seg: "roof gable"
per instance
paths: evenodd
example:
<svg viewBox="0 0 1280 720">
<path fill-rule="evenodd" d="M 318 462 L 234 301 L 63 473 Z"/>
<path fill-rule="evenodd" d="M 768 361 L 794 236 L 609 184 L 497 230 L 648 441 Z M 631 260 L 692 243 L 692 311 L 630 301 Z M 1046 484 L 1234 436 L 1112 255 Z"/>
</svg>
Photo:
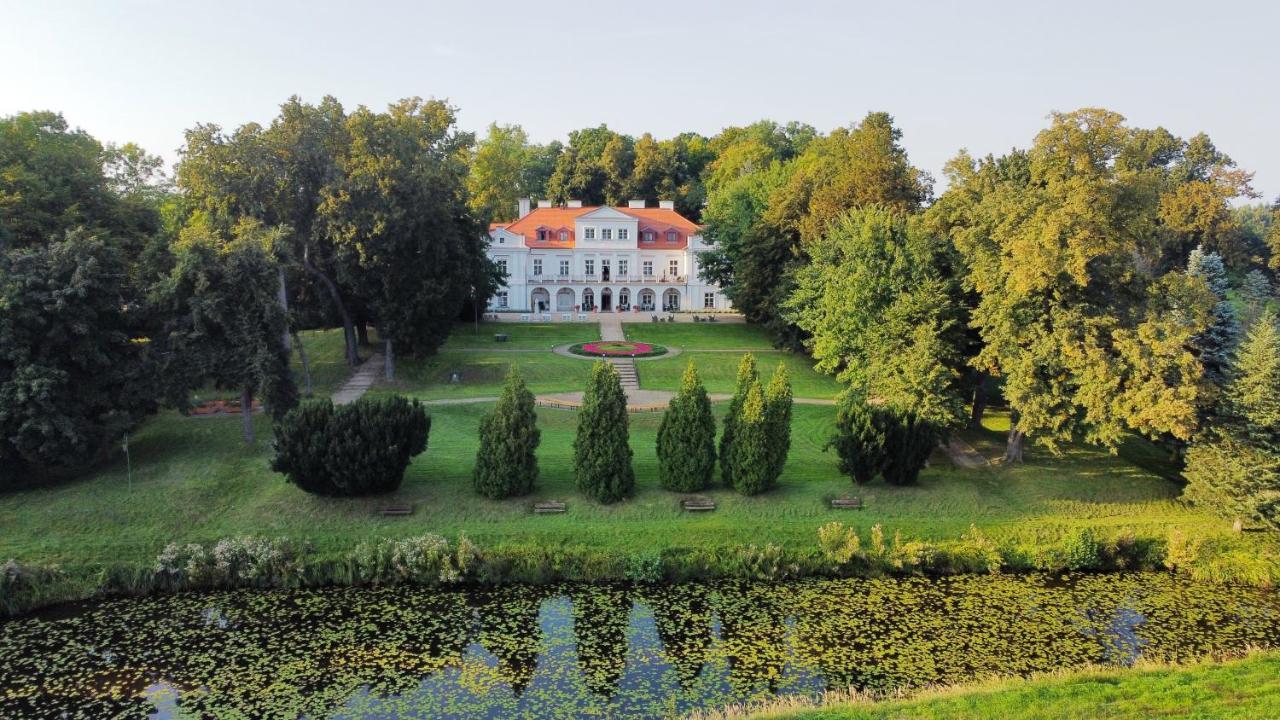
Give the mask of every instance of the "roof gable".
<svg viewBox="0 0 1280 720">
<path fill-rule="evenodd" d="M 599 206 L 577 217 L 578 220 L 592 219 L 593 220 L 607 220 L 630 221 L 635 219 L 635 217 L 618 209 L 608 206 Z"/>
</svg>

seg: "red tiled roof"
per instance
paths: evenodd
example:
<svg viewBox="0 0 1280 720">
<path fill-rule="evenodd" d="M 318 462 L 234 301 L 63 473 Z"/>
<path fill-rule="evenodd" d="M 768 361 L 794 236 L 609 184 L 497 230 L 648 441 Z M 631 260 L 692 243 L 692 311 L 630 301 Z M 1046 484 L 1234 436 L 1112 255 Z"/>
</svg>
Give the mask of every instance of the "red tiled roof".
<svg viewBox="0 0 1280 720">
<path fill-rule="evenodd" d="M 508 227 L 509 223 L 502 223 L 494 222 L 489 224 L 489 231 L 491 232 L 495 230 Z"/>
<path fill-rule="evenodd" d="M 533 209 L 528 215 L 504 226 L 508 231 L 522 235 L 530 248 L 571 248 L 575 246 L 575 221 L 580 216 L 596 210 L 601 206 L 589 206 L 578 208 L 558 207 Z M 687 248 L 688 236 L 698 232 L 699 227 L 673 210 L 662 208 L 642 208 L 614 207 L 618 211 L 636 218 L 639 222 L 639 231 L 635 239 L 636 247 L 679 249 Z M 657 232 L 657 242 L 641 244 L 640 239 L 645 229 Z M 667 232 L 673 229 L 679 233 L 678 241 L 674 244 L 667 241 Z M 538 240 L 538 229 L 548 230 L 548 240 Z M 562 228 L 568 230 L 568 239 L 564 241 L 559 240 L 559 232 Z"/>
</svg>

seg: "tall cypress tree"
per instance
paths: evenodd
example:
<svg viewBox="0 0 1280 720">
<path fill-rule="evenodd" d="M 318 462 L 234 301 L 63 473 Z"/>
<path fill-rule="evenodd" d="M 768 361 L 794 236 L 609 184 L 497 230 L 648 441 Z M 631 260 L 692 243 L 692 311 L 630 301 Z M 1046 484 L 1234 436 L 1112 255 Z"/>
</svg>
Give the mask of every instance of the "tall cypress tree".
<svg viewBox="0 0 1280 720">
<path fill-rule="evenodd" d="M 733 471 L 732 485 L 736 491 L 744 495 L 756 495 L 772 487 L 774 479 L 771 466 L 772 456 L 768 435 L 764 395 L 759 383 L 755 382 L 750 387 L 743 402 L 735 429 L 736 435 L 731 449 L 734 454 L 732 464 Z"/>
<path fill-rule="evenodd" d="M 788 372 L 784 364 L 780 361 L 764 393 L 766 433 L 770 451 L 770 485 L 776 484 L 784 469 L 790 447 L 790 431 L 793 401 L 793 396 Z"/>
<path fill-rule="evenodd" d="M 758 384 L 758 373 L 754 356 L 749 353 L 743 356 L 738 367 L 735 391 L 724 420 L 724 429 L 720 440 L 719 453 L 723 485 L 733 486 L 733 463 L 735 455 L 733 448 L 736 434 L 736 428 L 746 395 L 753 384 Z"/>
<path fill-rule="evenodd" d="M 611 364 L 601 361 L 595 365 L 585 394 L 574 444 L 574 469 L 578 490 L 601 503 L 611 503 L 627 497 L 632 491 L 635 484 L 631 449 L 628 443 L 628 419 L 625 396 L 617 373 Z"/>
<path fill-rule="evenodd" d="M 473 485 L 477 493 L 489 498 L 496 499 L 524 495 L 532 490 L 538 478 L 536 451 L 540 441 L 540 432 L 537 427 L 534 397 L 513 365 L 501 396 L 493 411 L 483 418 L 480 428 L 480 445 L 473 474 Z"/>
<path fill-rule="evenodd" d="M 1236 520 L 1238 527 L 1246 520 L 1259 521 L 1274 528 L 1280 528 L 1280 335 L 1275 316 L 1265 312 L 1250 328 L 1240 347 L 1218 424 L 1204 433 L 1188 452 L 1186 498 Z"/>
<path fill-rule="evenodd" d="M 715 422 L 708 396 L 691 359 L 684 372 L 680 390 L 671 400 L 658 432 L 657 449 L 660 482 L 665 489 L 680 492 L 693 492 L 709 487 L 713 479 L 716 452 L 715 441 Z"/>
<path fill-rule="evenodd" d="M 835 448 L 840 459 L 839 470 L 850 477 L 856 485 L 868 484 L 880 471 L 884 464 L 886 439 L 883 423 L 877 416 L 877 411 L 867 404 L 864 398 L 850 393 L 843 400 L 837 414 L 835 435 L 827 444 L 826 449 Z"/>
</svg>

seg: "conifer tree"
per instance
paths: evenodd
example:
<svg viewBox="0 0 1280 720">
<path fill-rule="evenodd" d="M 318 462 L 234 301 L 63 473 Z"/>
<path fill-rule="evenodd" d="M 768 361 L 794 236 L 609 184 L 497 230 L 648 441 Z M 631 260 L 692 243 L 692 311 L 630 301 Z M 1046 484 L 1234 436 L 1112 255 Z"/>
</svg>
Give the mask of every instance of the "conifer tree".
<svg viewBox="0 0 1280 720">
<path fill-rule="evenodd" d="M 715 422 L 708 396 L 691 359 L 684 372 L 680 390 L 670 402 L 658 431 L 657 446 L 660 482 L 665 489 L 680 492 L 693 492 L 709 487 L 713 479 L 716 452 L 715 441 Z"/>
<path fill-rule="evenodd" d="M 1244 306 L 1244 325 L 1249 328 L 1261 315 L 1271 296 L 1271 288 L 1270 283 L 1265 273 L 1257 269 L 1253 269 L 1243 277 L 1239 290 L 1239 294 Z"/>
<path fill-rule="evenodd" d="M 1225 385 L 1231 361 L 1231 354 L 1239 340 L 1240 326 L 1234 306 L 1227 299 L 1228 282 L 1224 265 L 1220 256 L 1212 251 L 1207 253 L 1198 245 L 1189 256 L 1187 274 L 1204 278 L 1210 289 L 1219 300 L 1213 308 L 1210 326 L 1192 340 L 1205 373 L 1205 377 L 1217 386 Z"/>
<path fill-rule="evenodd" d="M 632 452 L 628 442 L 628 420 L 625 396 L 617 373 L 609 363 L 601 361 L 595 365 L 585 394 L 574 445 L 574 468 L 577 487 L 583 493 L 602 503 L 611 503 L 627 497 L 634 488 L 634 473 L 632 465 Z"/>
<path fill-rule="evenodd" d="M 477 493 L 492 499 L 496 499 L 524 495 L 532 490 L 538 478 L 536 451 L 540 441 L 540 432 L 537 427 L 534 397 L 513 365 L 508 375 L 503 392 L 494 410 L 484 417 L 480 426 L 480 443 L 473 475 L 473 485 Z"/>
<path fill-rule="evenodd" d="M 773 484 L 771 457 L 764 398 L 759 382 L 754 382 L 745 396 L 735 428 L 736 435 L 732 447 L 734 455 L 731 465 L 733 469 L 732 485 L 736 491 L 744 495 L 755 495 L 771 488 Z"/>
<path fill-rule="evenodd" d="M 885 451 L 881 471 L 886 481 L 895 485 L 909 485 L 915 483 L 929 456 L 940 440 L 941 432 L 937 426 L 914 413 L 896 413 L 887 412 L 879 414 L 885 440 Z"/>
<path fill-rule="evenodd" d="M 770 485 L 776 484 L 784 469 L 790 447 L 790 436 L 793 396 L 788 372 L 784 364 L 780 361 L 764 393 L 766 431 L 770 452 Z"/>
<path fill-rule="evenodd" d="M 1240 347 L 1217 425 L 1207 430 L 1188 452 L 1185 497 L 1192 502 L 1211 508 L 1225 516 L 1235 518 L 1238 528 L 1246 520 L 1258 521 L 1280 529 L 1280 334 L 1274 314 L 1264 313 L 1250 328 Z"/>
<path fill-rule="evenodd" d="M 827 444 L 826 449 L 835 448 L 840 459 L 839 468 L 842 473 L 848 475 L 856 485 L 862 485 L 871 481 L 880 471 L 884 463 L 885 445 L 885 433 L 874 409 L 867 404 L 863 398 L 854 394 L 849 394 L 842 401 L 836 417 L 836 434 Z"/>
<path fill-rule="evenodd" d="M 748 353 L 742 357 L 737 372 L 735 391 L 724 419 L 724 427 L 719 446 L 719 455 L 723 485 L 733 486 L 733 463 L 735 456 L 733 448 L 741 409 L 747 393 L 753 384 L 758 384 L 758 374 L 754 354 Z"/>
</svg>

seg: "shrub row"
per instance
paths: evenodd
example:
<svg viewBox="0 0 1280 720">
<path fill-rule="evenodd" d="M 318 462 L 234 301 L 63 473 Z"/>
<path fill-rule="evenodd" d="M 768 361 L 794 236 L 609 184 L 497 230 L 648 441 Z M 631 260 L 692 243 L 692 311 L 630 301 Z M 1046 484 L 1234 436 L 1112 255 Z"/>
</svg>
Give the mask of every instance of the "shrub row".
<svg viewBox="0 0 1280 720">
<path fill-rule="evenodd" d="M 1017 572 L 1176 570 L 1202 581 L 1272 586 L 1280 582 L 1280 556 L 1227 536 L 1195 537 L 1175 531 L 1162 538 L 1124 532 L 1103 536 L 1084 528 L 1052 542 L 1029 545 L 993 539 L 974 527 L 953 541 L 920 541 L 874 526 L 864 533 L 836 521 L 819 528 L 816 546 L 797 548 L 770 544 L 653 550 L 619 554 L 587 546 L 498 545 L 482 549 L 462 536 L 453 542 L 437 535 L 370 541 L 344 552 L 322 553 L 308 543 L 289 539 L 229 538 L 206 544 L 169 544 L 150 565 L 123 565 L 72 574 L 54 566 L 23 565 L 11 560 L 0 568 L 0 615 L 15 615 L 42 606 L 104 594 L 140 594 L 212 589 L 341 586 L 537 583 L 568 581 L 627 581 L 650 582 L 731 579 L 770 581 L 809 577 L 862 577 Z"/>
</svg>

